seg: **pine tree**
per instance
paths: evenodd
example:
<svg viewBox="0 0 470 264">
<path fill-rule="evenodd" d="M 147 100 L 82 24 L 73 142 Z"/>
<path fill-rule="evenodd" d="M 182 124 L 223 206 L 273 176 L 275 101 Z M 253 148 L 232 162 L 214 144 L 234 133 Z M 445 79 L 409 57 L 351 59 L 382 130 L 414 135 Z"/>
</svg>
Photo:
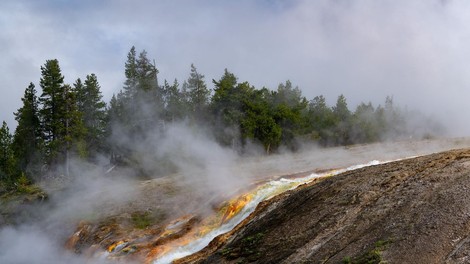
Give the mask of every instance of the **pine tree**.
<svg viewBox="0 0 470 264">
<path fill-rule="evenodd" d="M 272 99 L 271 99 L 275 113 L 275 117 L 276 123 L 282 128 L 282 143 L 293 150 L 298 147 L 295 137 L 306 133 L 305 128 L 307 108 L 307 101 L 298 87 L 293 87 L 291 81 L 286 81 L 286 84 L 280 83 L 276 92 L 272 92 Z"/>
<path fill-rule="evenodd" d="M 4 120 L 2 126 L 0 129 L 0 180 L 8 184 L 10 184 L 14 182 L 17 176 L 14 153 L 12 147 L 12 136 L 9 131 L 9 129 L 6 122 Z"/>
<path fill-rule="evenodd" d="M 35 85 L 32 82 L 26 89 L 22 99 L 23 105 L 15 114 L 15 118 L 18 123 L 14 134 L 13 147 L 20 171 L 25 172 L 28 177 L 37 177 L 40 170 L 40 166 L 42 165 L 42 156 L 41 152 L 42 140 L 43 137 L 41 129 L 39 117 L 38 100 L 36 93 Z"/>
<path fill-rule="evenodd" d="M 187 81 L 188 85 L 187 87 L 188 91 L 188 95 L 190 107 L 190 110 L 195 120 L 200 121 L 205 117 L 206 117 L 207 109 L 209 101 L 210 91 L 205 83 L 204 79 L 204 75 L 200 74 L 197 70 L 193 63 L 191 66 L 191 70 L 190 75 Z"/>
<path fill-rule="evenodd" d="M 322 95 L 314 97 L 310 102 L 308 108 L 308 118 L 310 125 L 312 129 L 312 139 L 317 140 L 323 145 L 327 145 L 332 138 L 332 129 L 335 125 L 335 121 L 332 109 L 327 106 L 325 97 Z"/>
<path fill-rule="evenodd" d="M 375 119 L 375 115 L 376 111 L 371 102 L 367 103 L 369 104 L 362 103 L 357 106 L 355 111 L 352 117 L 351 126 L 352 124 L 351 130 L 352 138 L 355 143 L 368 143 L 373 142 L 379 140 L 379 130 Z"/>
<path fill-rule="evenodd" d="M 120 124 L 124 122 L 123 118 L 124 112 L 123 98 L 124 96 L 122 91 L 116 96 L 114 93 L 109 103 L 109 107 L 107 109 L 107 115 L 108 119 L 107 124 L 108 129 L 107 135 L 111 135 L 112 127 Z"/>
<path fill-rule="evenodd" d="M 127 127 L 134 133 L 141 133 L 156 122 L 163 111 L 163 96 L 160 88 L 158 85 L 158 70 L 150 61 L 145 50 L 140 53 L 138 57 L 134 46 L 128 54 L 125 66 L 125 75 L 126 79 L 124 83 L 122 101 L 123 108 L 122 122 L 121 126 Z"/>
<path fill-rule="evenodd" d="M 136 91 L 137 94 L 134 103 L 138 106 L 137 111 L 139 115 L 138 119 L 141 119 L 141 125 L 143 129 L 158 122 L 164 110 L 164 106 L 163 93 L 161 88 L 158 84 L 158 74 L 159 72 L 155 65 L 151 63 L 147 56 L 147 52 L 143 50 L 136 61 L 137 71 L 137 77 L 138 83 Z"/>
<path fill-rule="evenodd" d="M 351 113 L 347 105 L 346 99 L 344 95 L 339 95 L 336 104 L 333 108 L 333 113 L 335 118 L 335 122 L 334 137 L 336 144 L 343 145 L 352 143 L 350 139 L 350 134 L 349 134 L 351 127 Z"/>
<path fill-rule="evenodd" d="M 274 119 L 274 112 L 268 100 L 270 93 L 265 87 L 264 89 L 250 91 L 249 95 L 250 96 L 244 99 L 244 105 L 243 109 L 244 113 L 243 117 L 241 121 L 242 137 L 244 138 L 256 139 L 263 145 L 267 155 L 278 147 L 281 141 L 282 131 L 281 127 L 276 122 Z"/>
<path fill-rule="evenodd" d="M 186 109 L 187 105 L 184 102 L 183 94 L 179 89 L 179 84 L 176 78 L 171 86 L 165 79 L 162 89 L 164 98 L 165 112 L 164 119 L 171 122 L 182 119 L 187 113 Z"/>
<path fill-rule="evenodd" d="M 82 157 L 86 156 L 86 147 L 84 137 L 86 130 L 82 122 L 82 116 L 80 111 L 78 111 L 77 100 L 77 95 L 72 87 L 63 83 L 64 77 L 63 77 L 57 60 L 48 60 L 41 70 L 42 76 L 40 80 L 40 84 L 43 92 L 39 100 L 43 108 L 39 111 L 44 137 L 45 153 L 47 162 L 51 165 L 56 165 L 65 164 L 64 174 L 69 175 L 68 165 L 71 155 L 78 155 Z"/>
<path fill-rule="evenodd" d="M 86 94 L 86 90 L 84 85 L 81 79 L 79 78 L 78 78 L 73 85 L 73 89 L 75 94 L 76 99 L 77 107 L 79 110 L 79 111 L 83 111 L 85 107 L 85 103 L 88 99 Z"/>
<path fill-rule="evenodd" d="M 230 145 L 234 148 L 237 148 L 237 144 L 241 144 L 241 137 L 240 124 L 243 113 L 242 112 L 243 103 L 237 88 L 237 77 L 232 73 L 225 69 L 224 74 L 219 81 L 212 80 L 215 86 L 214 90 L 214 94 L 211 99 L 211 109 L 214 116 L 215 124 L 217 131 L 221 131 L 217 135 L 218 138 L 223 144 Z"/>
<path fill-rule="evenodd" d="M 102 98 L 102 96 L 96 74 L 92 74 L 87 76 L 83 85 L 79 78 L 74 85 L 74 91 L 76 96 L 77 110 L 81 113 L 84 127 L 86 128 L 86 133 L 85 137 L 86 147 L 89 156 L 93 157 L 99 152 L 104 150 L 104 140 L 106 124 L 106 105 Z"/>
<path fill-rule="evenodd" d="M 41 74 L 40 85 L 43 92 L 39 99 L 42 106 L 41 110 L 39 111 L 42 128 L 44 134 L 45 148 L 45 153 L 49 163 L 53 161 L 57 157 L 62 145 L 65 135 L 65 122 L 66 118 L 65 101 L 64 76 L 62 75 L 58 60 L 54 59 L 55 60 L 47 60 L 44 66 L 41 66 Z"/>
<path fill-rule="evenodd" d="M 126 98 L 131 98 L 135 96 L 137 84 L 138 84 L 137 72 L 136 51 L 134 46 L 133 45 L 127 56 L 127 60 L 125 63 L 125 75 L 126 79 L 124 83 L 124 89 L 123 93 Z"/>
<path fill-rule="evenodd" d="M 83 158 L 88 155 L 88 151 L 86 141 L 87 129 L 83 122 L 83 113 L 79 111 L 77 104 L 77 100 L 75 91 L 70 85 L 66 84 L 64 87 L 64 112 L 63 129 L 61 132 L 61 141 L 59 141 L 60 147 L 65 154 L 66 170 L 66 175 L 69 175 L 68 168 L 68 163 L 71 155 L 77 155 Z"/>
</svg>

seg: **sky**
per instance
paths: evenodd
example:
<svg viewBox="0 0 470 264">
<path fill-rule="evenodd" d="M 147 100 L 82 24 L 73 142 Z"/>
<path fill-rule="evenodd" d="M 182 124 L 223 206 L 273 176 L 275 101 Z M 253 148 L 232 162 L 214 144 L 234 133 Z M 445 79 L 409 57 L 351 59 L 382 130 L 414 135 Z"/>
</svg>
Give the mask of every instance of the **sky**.
<svg viewBox="0 0 470 264">
<path fill-rule="evenodd" d="M 106 101 L 123 86 L 125 57 L 133 45 L 138 51 L 147 50 L 149 58 L 154 59 L 159 70 L 159 80 L 176 78 L 181 82 L 189 76 L 190 66 L 193 62 L 200 73 L 204 74 L 209 88 L 213 88 L 212 79 L 219 79 L 226 67 L 242 81 L 247 81 L 258 88 L 265 87 L 276 89 L 279 83 L 289 80 L 300 88 L 309 100 L 318 95 L 324 95 L 331 106 L 340 94 L 345 94 L 351 109 L 360 102 L 383 103 L 386 96 L 393 96 L 395 103 L 412 110 L 418 110 L 438 120 L 448 127 L 452 135 L 470 135 L 470 122 L 467 122 L 470 109 L 470 1 L 434 0 L 355 0 L 294 0 L 290 1 L 272 0 L 195 0 L 1 0 L 0 8 L 0 121 L 5 120 L 12 129 L 16 126 L 13 113 L 20 107 L 24 90 L 32 81 L 39 90 L 40 68 L 49 59 L 58 59 L 66 82 L 70 84 L 92 72 L 97 75 Z"/>
</svg>

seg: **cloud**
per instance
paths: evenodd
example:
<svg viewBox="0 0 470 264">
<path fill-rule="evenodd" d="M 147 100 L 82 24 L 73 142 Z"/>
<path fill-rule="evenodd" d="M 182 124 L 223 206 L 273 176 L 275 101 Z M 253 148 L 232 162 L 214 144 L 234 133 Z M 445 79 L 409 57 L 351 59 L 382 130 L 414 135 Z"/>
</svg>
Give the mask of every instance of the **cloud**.
<svg viewBox="0 0 470 264">
<path fill-rule="evenodd" d="M 139 50 L 146 49 L 151 57 L 155 58 L 161 78 L 183 80 L 188 76 L 190 63 L 194 63 L 207 80 L 220 78 L 225 67 L 235 73 L 241 81 L 247 80 L 258 87 L 266 86 L 274 90 L 277 84 L 288 79 L 300 87 L 309 99 L 323 93 L 332 104 L 340 93 L 345 94 L 352 107 L 363 100 L 381 104 L 386 95 L 392 95 L 398 103 L 436 116 L 459 133 L 470 133 L 470 128 L 462 125 L 469 107 L 465 100 L 470 82 L 468 62 L 470 54 L 467 43 L 470 38 L 469 18 L 470 4 L 465 1 L 315 1 L 297 0 L 286 4 L 282 1 L 137 1 L 67 1 L 53 0 L 39 3 L 35 1 L 2 1 L 0 15 L 1 26 L 0 41 L 4 57 L 0 63 L 0 84 L 2 95 L 0 102 L 0 118 L 8 120 L 10 126 L 14 126 L 12 112 L 19 108 L 22 92 L 31 80 L 37 84 L 40 76 L 39 67 L 48 59 L 59 58 L 67 83 L 92 72 L 97 74 L 107 99 L 122 86 L 124 60 L 132 44 Z"/>
</svg>

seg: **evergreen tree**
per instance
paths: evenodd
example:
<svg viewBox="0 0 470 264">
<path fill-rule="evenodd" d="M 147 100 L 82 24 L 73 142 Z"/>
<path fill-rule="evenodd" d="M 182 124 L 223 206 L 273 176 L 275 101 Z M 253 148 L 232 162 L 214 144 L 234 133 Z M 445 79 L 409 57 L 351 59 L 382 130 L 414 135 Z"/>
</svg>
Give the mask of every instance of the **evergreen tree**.
<svg viewBox="0 0 470 264">
<path fill-rule="evenodd" d="M 327 106 L 325 97 L 322 95 L 314 97 L 310 102 L 308 108 L 308 117 L 309 123 L 312 129 L 312 139 L 319 140 L 321 144 L 326 145 L 331 140 L 333 131 L 332 129 L 335 123 L 333 112 L 331 108 Z"/>
<path fill-rule="evenodd" d="M 136 51 L 134 46 L 133 45 L 127 56 L 127 60 L 125 63 L 125 75 L 126 79 L 124 83 L 124 89 L 123 93 L 125 98 L 131 98 L 135 96 L 137 84 L 138 84 L 137 69 Z"/>
<path fill-rule="evenodd" d="M 259 90 L 255 90 L 250 93 L 249 99 L 244 102 L 244 116 L 241 122 L 242 134 L 244 138 L 256 139 L 258 141 L 262 144 L 267 154 L 268 154 L 277 147 L 278 147 L 281 141 L 282 131 L 281 127 L 276 122 L 273 116 L 274 112 L 269 103 L 268 100 L 270 93 L 266 88 Z"/>
<path fill-rule="evenodd" d="M 333 112 L 335 119 L 334 139 L 336 144 L 343 145 L 351 143 L 349 134 L 350 130 L 350 123 L 351 113 L 347 105 L 346 99 L 344 95 L 339 95 L 336 104 L 333 108 Z"/>
<path fill-rule="evenodd" d="M 116 126 L 122 123 L 123 123 L 124 107 L 123 102 L 123 98 L 124 96 L 122 91 L 116 96 L 114 93 L 110 101 L 109 106 L 107 109 L 107 115 L 108 119 L 107 126 L 108 130 L 107 134 L 110 135 L 113 126 Z"/>
<path fill-rule="evenodd" d="M 137 70 L 137 78 L 138 82 L 135 101 L 134 102 L 138 105 L 137 112 L 140 116 L 140 118 L 145 126 L 152 125 L 156 122 L 158 122 L 163 112 L 164 108 L 163 93 L 161 88 L 158 84 L 158 74 L 159 72 L 155 65 L 151 63 L 147 56 L 147 52 L 144 50 L 140 53 L 136 62 Z"/>
<path fill-rule="evenodd" d="M 295 137 L 306 133 L 305 128 L 307 107 L 308 104 L 306 98 L 302 96 L 300 89 L 297 87 L 293 88 L 290 81 L 286 81 L 286 84 L 281 83 L 276 91 L 272 93 L 271 99 L 275 113 L 275 117 L 276 123 L 282 128 L 282 144 L 283 144 L 292 149 L 297 148 Z"/>
<path fill-rule="evenodd" d="M 102 96 L 97 78 L 95 74 L 87 75 L 83 86 L 81 83 L 79 78 L 74 86 L 75 96 L 76 94 L 77 109 L 82 115 L 83 124 L 86 129 L 85 141 L 88 154 L 93 157 L 99 152 L 102 152 L 104 148 L 104 140 L 106 125 L 106 105 L 102 98 Z"/>
<path fill-rule="evenodd" d="M 356 143 L 366 143 L 373 142 L 379 140 L 378 128 L 377 123 L 375 119 L 375 115 L 376 111 L 371 102 L 367 103 L 369 104 L 362 103 L 358 105 L 352 117 L 351 126 L 352 126 L 351 133 L 352 140 Z"/>
<path fill-rule="evenodd" d="M 47 60 L 44 66 L 41 66 L 41 74 L 40 85 L 43 92 L 38 101 L 43 105 L 39 112 L 44 135 L 45 147 L 45 153 L 50 163 L 58 154 L 65 136 L 65 122 L 66 118 L 65 103 L 65 91 L 63 82 L 64 78 L 61 72 L 58 60 L 54 59 L 55 60 Z"/>
<path fill-rule="evenodd" d="M 282 83 L 278 85 L 278 88 L 275 94 L 274 103 L 278 105 L 280 104 L 284 104 L 291 108 L 304 107 L 306 107 L 305 101 L 306 99 L 302 96 L 302 92 L 301 91 L 297 86 L 293 87 L 291 82 L 292 81 L 288 80 L 284 83 L 286 84 Z"/>
<path fill-rule="evenodd" d="M 144 49 L 137 58 L 135 47 L 132 47 L 128 54 L 125 66 L 125 75 L 126 79 L 124 83 L 123 92 L 120 100 L 122 104 L 123 108 L 122 122 L 121 126 L 125 127 L 133 134 L 138 137 L 142 135 L 149 127 L 155 124 L 163 110 L 163 96 L 157 80 L 158 70 L 150 61 L 147 57 L 147 53 Z"/>
<path fill-rule="evenodd" d="M 73 89 L 75 94 L 77 107 L 79 111 L 84 111 L 86 102 L 88 100 L 86 92 L 86 89 L 81 79 L 79 78 L 78 78 L 73 85 Z"/>
<path fill-rule="evenodd" d="M 237 89 L 237 79 L 234 74 L 225 69 L 224 74 L 219 81 L 212 80 L 215 86 L 214 90 L 214 94 L 211 99 L 211 108 L 212 112 L 215 117 L 215 122 L 218 139 L 225 145 L 231 145 L 234 147 L 241 143 L 241 136 L 240 125 L 243 114 L 243 100 L 240 91 L 243 89 Z"/>
<path fill-rule="evenodd" d="M 39 100 L 43 107 L 39 112 L 44 137 L 45 153 L 47 161 L 50 165 L 54 165 L 65 164 L 64 173 L 69 176 L 68 165 L 71 153 L 81 156 L 86 156 L 86 146 L 84 142 L 84 137 L 86 130 L 81 120 L 82 116 L 77 105 L 77 95 L 70 85 L 63 84 L 63 77 L 57 60 L 48 60 L 45 65 L 41 67 L 42 76 L 40 80 L 40 84 L 43 92 Z"/>
<path fill-rule="evenodd" d="M 217 119 L 218 120 L 225 125 L 232 126 L 238 123 L 241 112 L 241 99 L 238 93 L 236 88 L 237 84 L 237 77 L 232 73 L 225 69 L 224 74 L 219 81 L 212 80 L 215 86 L 214 90 L 214 94 L 211 99 L 211 108 Z"/>
<path fill-rule="evenodd" d="M 14 153 L 12 147 L 12 136 L 9 131 L 9 129 L 6 122 L 4 120 L 2 126 L 0 129 L 0 180 L 8 184 L 12 183 L 16 180 L 17 174 L 15 164 L 15 160 Z"/>
<path fill-rule="evenodd" d="M 105 142 L 107 146 L 107 151 L 109 151 L 111 155 L 111 159 L 113 162 L 115 154 L 120 152 L 119 149 L 119 143 L 118 137 L 114 137 L 114 134 L 124 133 L 124 129 L 123 125 L 124 121 L 124 114 L 125 110 L 123 100 L 124 95 L 122 91 L 120 91 L 117 96 L 114 93 L 109 103 L 107 110 L 107 115 L 106 113 L 107 118 L 105 134 L 106 138 Z"/>
<path fill-rule="evenodd" d="M 39 173 L 42 160 L 41 148 L 43 135 L 42 134 L 39 117 L 38 100 L 36 93 L 35 85 L 32 82 L 26 89 L 22 99 L 23 105 L 15 114 L 15 118 L 18 123 L 14 134 L 13 147 L 20 171 L 25 172 L 28 177 L 35 177 Z"/>
<path fill-rule="evenodd" d="M 64 85 L 64 106 L 63 110 L 64 112 L 63 129 L 61 132 L 60 140 L 56 140 L 58 145 L 60 153 L 64 154 L 63 158 L 56 160 L 65 162 L 65 175 L 70 176 L 69 167 L 70 159 L 72 155 L 77 155 L 82 158 L 86 157 L 88 154 L 87 149 L 86 138 L 87 130 L 82 120 L 82 113 L 78 110 L 76 94 L 70 85 Z"/>
<path fill-rule="evenodd" d="M 188 96 L 189 100 L 190 108 L 190 113 L 192 113 L 193 118 L 199 121 L 206 117 L 207 109 L 209 101 L 210 91 L 207 87 L 204 80 L 204 75 L 200 74 L 197 70 L 193 63 L 191 65 L 191 69 L 190 76 L 187 81 Z"/>
<path fill-rule="evenodd" d="M 188 113 L 187 109 L 188 105 L 184 101 L 185 99 L 183 93 L 179 89 L 179 84 L 176 78 L 171 86 L 165 79 L 164 84 L 162 89 L 164 97 L 165 112 L 164 119 L 167 121 L 174 121 L 183 119 Z"/>
</svg>

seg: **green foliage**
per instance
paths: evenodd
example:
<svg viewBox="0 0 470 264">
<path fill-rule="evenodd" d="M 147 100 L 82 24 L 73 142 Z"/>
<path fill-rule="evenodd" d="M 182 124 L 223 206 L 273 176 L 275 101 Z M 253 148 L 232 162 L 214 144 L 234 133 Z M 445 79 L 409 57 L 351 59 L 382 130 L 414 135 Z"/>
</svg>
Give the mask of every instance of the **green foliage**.
<svg viewBox="0 0 470 264">
<path fill-rule="evenodd" d="M 180 91 L 178 82 L 176 78 L 171 86 L 165 79 L 162 91 L 163 93 L 164 109 L 165 107 L 163 119 L 168 122 L 172 122 L 176 121 L 181 120 L 188 115 L 189 111 L 189 105 L 188 101 L 186 97 L 186 92 Z"/>
<path fill-rule="evenodd" d="M 189 78 L 187 79 L 187 83 L 186 87 L 188 99 L 189 108 L 191 115 L 195 120 L 202 121 L 206 114 L 209 100 L 210 91 L 207 86 L 204 80 L 204 75 L 198 72 L 194 64 L 191 64 L 191 69 Z"/>
<path fill-rule="evenodd" d="M 211 99 L 211 109 L 214 116 L 214 121 L 218 131 L 223 131 L 223 133 L 218 133 L 218 140 L 225 145 L 230 145 L 234 147 L 240 144 L 242 139 L 241 136 L 240 126 L 243 116 L 243 104 L 244 98 L 249 97 L 249 92 L 250 88 L 248 84 L 238 85 L 236 76 L 225 69 L 224 74 L 219 81 L 212 80 L 215 86 L 214 90 L 214 94 Z"/>
<path fill-rule="evenodd" d="M 45 195 L 41 189 L 37 186 L 33 184 L 32 183 L 24 173 L 21 173 L 20 177 L 16 180 L 15 184 L 14 184 L 16 188 L 16 192 L 19 194 L 43 194 Z"/>
<path fill-rule="evenodd" d="M 275 121 L 273 113 L 267 99 L 268 92 L 266 88 L 262 90 L 258 90 L 252 91 L 251 96 L 245 102 L 244 109 L 245 113 L 244 117 L 241 121 L 242 135 L 246 138 L 256 139 L 257 141 L 261 142 L 268 154 L 270 153 L 271 149 L 274 149 L 278 147 L 281 141 L 282 131 L 281 127 Z"/>
<path fill-rule="evenodd" d="M 81 113 L 81 117 L 85 131 L 84 132 L 84 140 L 77 145 L 77 149 L 80 156 L 88 156 L 93 157 L 100 153 L 104 152 L 105 148 L 104 144 L 105 140 L 106 122 L 107 122 L 106 115 L 105 103 L 103 100 L 96 74 L 87 75 L 84 84 L 82 84 L 79 78 L 74 85 L 74 90 L 76 98 L 78 112 Z"/>
<path fill-rule="evenodd" d="M 2 126 L 0 129 L 0 180 L 1 180 L 7 183 L 11 183 L 15 181 L 15 178 L 17 174 L 16 167 L 16 162 L 14 154 L 12 147 L 12 136 L 9 131 L 9 128 L 4 120 Z"/>
<path fill-rule="evenodd" d="M 46 159 L 49 164 L 58 164 L 69 161 L 69 151 L 78 149 L 76 143 L 83 141 L 86 130 L 82 121 L 82 112 L 79 111 L 77 104 L 77 95 L 70 85 L 64 84 L 58 60 L 48 60 L 45 65 L 41 67 L 42 76 L 40 82 L 41 87 L 43 92 L 38 101 L 43 105 L 39 112 L 42 128 L 44 138 Z"/>
<path fill-rule="evenodd" d="M 300 140 L 311 140 L 325 146 L 375 142 L 380 140 L 407 138 L 414 133 L 407 128 L 406 112 L 397 107 L 391 97 L 386 97 L 384 106 L 360 103 L 353 112 L 348 107 L 345 95 L 339 95 L 334 106 L 328 106 L 322 94 L 307 102 L 300 89 L 288 81 L 279 84 L 275 91 L 264 88 L 258 89 L 247 82 L 239 82 L 236 76 L 226 69 L 219 80 L 212 80 L 214 87 L 212 95 L 204 80 L 204 76 L 191 64 L 190 74 L 181 86 L 176 79 L 171 84 L 165 80 L 163 85 L 159 85 L 157 76 L 159 72 L 154 62 L 150 61 L 145 50 L 138 53 L 134 46 L 129 51 L 124 67 L 125 80 L 121 91 L 113 95 L 107 107 L 102 98 L 101 87 L 95 74 L 87 75 L 84 80 L 77 79 L 73 86 L 65 84 L 58 60 L 48 60 L 41 68 L 40 86 L 43 92 L 38 99 L 33 82 L 26 89 L 22 99 L 23 105 L 15 114 L 18 125 L 12 138 L 6 126 L 2 126 L 0 147 L 3 152 L 0 158 L 0 179 L 12 183 L 23 173 L 30 179 L 40 176 L 46 168 L 52 168 L 56 165 L 67 164 L 71 156 L 92 160 L 100 153 L 107 152 L 115 162 L 118 156 L 123 163 L 133 163 L 148 153 L 136 153 L 134 146 L 149 139 L 149 135 L 165 130 L 168 123 L 189 120 L 189 125 L 208 125 L 218 142 L 241 152 L 245 151 L 251 141 L 262 145 L 268 154 L 275 152 L 281 147 L 297 150 Z M 432 130 L 422 134 L 432 138 Z"/>
<path fill-rule="evenodd" d="M 64 134 L 66 117 L 65 96 L 65 91 L 63 83 L 64 77 L 62 76 L 58 60 L 47 60 L 44 66 L 41 66 L 41 74 L 40 85 L 42 89 L 42 94 L 39 99 L 42 106 L 41 110 L 39 111 L 42 129 L 44 134 L 45 148 L 45 154 L 49 162 L 52 162 L 53 158 L 57 156 L 57 152 L 59 152 L 59 148 L 62 144 L 58 143 L 59 141 L 63 141 L 65 136 Z"/>
<path fill-rule="evenodd" d="M 152 219 L 149 212 L 139 213 L 141 212 L 136 212 L 132 214 L 131 217 L 132 222 L 136 228 L 140 229 L 144 229 L 151 225 L 152 223 Z"/>
<path fill-rule="evenodd" d="M 138 211 L 131 214 L 131 221 L 135 228 L 141 229 L 145 229 L 150 226 L 156 222 L 163 221 L 166 217 L 166 216 L 163 211 L 156 210 L 158 211 L 154 212 L 148 211 L 142 212 Z"/>
<path fill-rule="evenodd" d="M 13 148 L 18 165 L 18 169 L 26 173 L 31 176 L 39 174 L 40 168 L 42 164 L 42 156 L 43 134 L 41 129 L 41 125 L 39 117 L 39 109 L 38 100 L 36 93 L 35 85 L 32 82 L 26 89 L 22 99 L 23 105 L 15 114 L 15 118 L 18 123 L 13 138 Z"/>
</svg>

